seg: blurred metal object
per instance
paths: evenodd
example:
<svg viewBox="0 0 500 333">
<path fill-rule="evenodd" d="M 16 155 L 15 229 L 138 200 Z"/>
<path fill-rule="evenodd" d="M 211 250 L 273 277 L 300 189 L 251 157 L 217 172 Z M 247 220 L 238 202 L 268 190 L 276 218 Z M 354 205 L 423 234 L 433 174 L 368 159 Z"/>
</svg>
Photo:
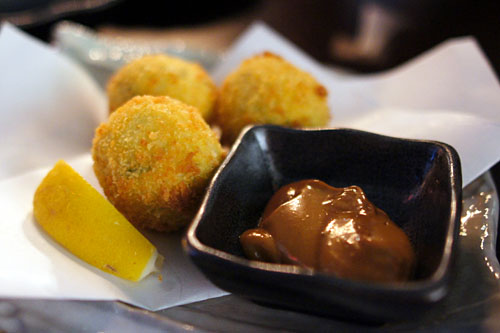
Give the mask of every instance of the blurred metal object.
<svg viewBox="0 0 500 333">
<path fill-rule="evenodd" d="M 0 22 L 7 21 L 19 27 L 24 28 L 40 24 L 59 19 L 72 14 L 105 8 L 122 0 L 29 0 L 25 1 L 13 0 L 0 0 Z"/>
<path fill-rule="evenodd" d="M 351 36 L 344 34 L 333 34 L 328 42 L 329 52 L 333 57 L 342 61 L 361 62 L 369 64 L 372 63 L 376 64 L 385 61 L 388 54 L 384 53 L 388 44 L 395 34 L 406 22 L 395 12 L 388 8 L 383 7 L 375 3 L 368 3 L 364 6 L 360 7 L 360 22 L 355 35 Z"/>
<path fill-rule="evenodd" d="M 370 73 L 391 69 L 411 59 L 434 46 L 450 38 L 462 36 L 472 36 L 476 38 L 500 78 L 500 45 L 497 37 L 500 32 L 498 21 L 500 14 L 500 2 L 488 0 L 471 1 L 467 0 L 358 0 L 314 1 L 314 5 L 305 0 L 263 0 L 257 17 L 285 36 L 319 61 L 333 65 L 344 67 L 357 72 Z"/>
<path fill-rule="evenodd" d="M 100 84 L 103 88 L 111 75 L 115 71 L 126 63 L 132 60 L 148 54 L 152 54 L 165 53 L 199 63 L 207 69 L 211 69 L 220 59 L 220 55 L 214 52 L 196 48 L 192 48 L 181 40 L 176 41 L 154 42 L 140 42 L 132 39 L 117 37 L 100 37 L 92 30 L 82 25 L 66 21 L 57 24 L 53 33 L 53 41 L 61 51 L 82 64 Z"/>
</svg>

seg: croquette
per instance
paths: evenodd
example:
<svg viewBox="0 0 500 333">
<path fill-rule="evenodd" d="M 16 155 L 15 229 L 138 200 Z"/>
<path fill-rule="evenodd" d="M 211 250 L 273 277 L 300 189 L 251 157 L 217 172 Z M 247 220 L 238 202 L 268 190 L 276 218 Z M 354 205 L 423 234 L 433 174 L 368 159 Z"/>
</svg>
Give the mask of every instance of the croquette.
<svg viewBox="0 0 500 333">
<path fill-rule="evenodd" d="M 217 88 L 208 74 L 199 64 L 168 55 L 162 54 L 158 55 L 148 55 L 132 61 L 117 71 L 108 82 L 107 91 L 110 113 L 133 97 L 139 95 L 168 96 L 198 108 L 205 120 L 209 120 L 212 115 L 217 96 Z"/>
<path fill-rule="evenodd" d="M 273 124 L 297 128 L 326 126 L 330 117 L 330 113 L 327 103 L 327 90 L 309 74 L 297 68 L 279 56 L 269 52 L 264 52 L 242 62 L 240 66 L 226 77 L 220 90 L 215 113 L 215 122 L 222 128 L 222 141 L 227 144 L 234 141 L 244 126 L 251 124 Z"/>
<path fill-rule="evenodd" d="M 193 218 L 206 187 L 225 155 L 216 136 L 195 108 L 172 98 L 165 96 L 136 96 L 113 112 L 106 123 L 101 124 L 96 130 L 92 149 L 93 165 L 95 173 L 107 197 L 122 214 L 137 227 L 153 229 L 160 231 L 172 231 L 182 228 Z"/>
</svg>

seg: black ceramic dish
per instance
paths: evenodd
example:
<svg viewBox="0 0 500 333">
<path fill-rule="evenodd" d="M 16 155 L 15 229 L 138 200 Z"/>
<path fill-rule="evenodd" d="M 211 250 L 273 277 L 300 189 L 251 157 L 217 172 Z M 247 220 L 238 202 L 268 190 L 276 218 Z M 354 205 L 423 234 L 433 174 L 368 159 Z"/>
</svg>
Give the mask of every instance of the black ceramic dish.
<svg viewBox="0 0 500 333">
<path fill-rule="evenodd" d="M 436 142 L 399 139 L 348 129 L 312 130 L 297 130 L 265 125 L 249 128 L 241 135 L 212 181 L 199 212 L 187 232 L 185 246 L 192 260 L 215 285 L 232 293 L 261 302 L 338 318 L 375 322 L 416 317 L 445 296 L 453 273 L 453 264 L 461 207 L 461 174 L 458 154 L 448 145 Z M 245 230 L 255 227 L 268 200 L 279 187 L 298 180 L 310 178 L 320 179 L 337 188 L 355 184 L 364 189 L 369 200 L 385 211 L 409 236 L 417 255 L 416 275 L 411 282 L 396 284 L 382 284 L 366 283 L 343 279 L 294 266 L 263 263 L 246 259 L 239 243 L 239 235 Z"/>
</svg>

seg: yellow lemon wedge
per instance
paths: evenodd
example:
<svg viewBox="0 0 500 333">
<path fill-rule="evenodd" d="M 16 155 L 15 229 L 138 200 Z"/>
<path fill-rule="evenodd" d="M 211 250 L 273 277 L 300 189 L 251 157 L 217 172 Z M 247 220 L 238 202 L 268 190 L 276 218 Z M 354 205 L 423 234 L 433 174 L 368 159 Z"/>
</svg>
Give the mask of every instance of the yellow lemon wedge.
<svg viewBox="0 0 500 333">
<path fill-rule="evenodd" d="M 163 259 L 154 246 L 108 201 L 81 176 L 61 159 L 45 177 L 35 192 L 33 204 L 35 218 L 42 228 L 56 241 L 79 258 L 103 271 L 131 281 L 138 281 L 152 272 L 158 271 Z"/>
</svg>

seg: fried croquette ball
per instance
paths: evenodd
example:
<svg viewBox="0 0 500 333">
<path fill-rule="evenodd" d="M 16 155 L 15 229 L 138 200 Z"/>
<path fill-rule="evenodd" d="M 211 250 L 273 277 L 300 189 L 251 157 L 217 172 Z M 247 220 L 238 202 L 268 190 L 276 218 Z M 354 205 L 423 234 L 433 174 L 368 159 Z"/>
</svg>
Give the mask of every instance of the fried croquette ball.
<svg viewBox="0 0 500 333">
<path fill-rule="evenodd" d="M 139 95 L 168 96 L 179 100 L 185 103 L 197 107 L 204 119 L 209 120 L 212 114 L 217 96 L 217 89 L 211 78 L 203 68 L 198 64 L 174 57 L 162 54 L 145 56 L 129 63 L 116 72 L 109 81 L 107 87 L 107 93 L 109 101 L 109 110 L 112 112 L 133 97 Z"/>
<path fill-rule="evenodd" d="M 272 124 L 298 128 L 303 127 L 321 127 L 327 125 L 330 115 L 327 103 L 327 90 L 309 74 L 297 68 L 280 57 L 269 52 L 265 52 L 243 61 L 241 65 L 235 71 L 228 75 L 222 85 L 216 107 L 216 121 L 222 130 L 222 141 L 229 144 L 234 141 L 244 126 L 251 124 Z"/>
<path fill-rule="evenodd" d="M 107 122 L 102 124 L 97 128 L 93 142 L 92 152 L 94 171 L 107 197 L 126 218 L 137 227 L 154 229 L 160 231 L 173 231 L 185 226 L 193 217 L 198 207 L 202 195 L 212 176 L 224 157 L 224 153 L 216 136 L 195 108 L 172 98 L 165 96 L 136 96 L 112 113 Z"/>
</svg>

